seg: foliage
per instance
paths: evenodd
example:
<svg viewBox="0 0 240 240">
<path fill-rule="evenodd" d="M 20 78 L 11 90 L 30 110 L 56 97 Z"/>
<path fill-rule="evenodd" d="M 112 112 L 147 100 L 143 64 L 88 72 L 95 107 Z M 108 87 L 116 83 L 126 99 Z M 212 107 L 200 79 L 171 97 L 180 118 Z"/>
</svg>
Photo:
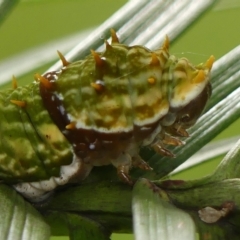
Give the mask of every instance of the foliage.
<svg viewBox="0 0 240 240">
<path fill-rule="evenodd" d="M 240 141 L 235 146 L 223 160 L 214 173 L 208 176 L 194 181 L 172 180 L 167 180 L 168 174 L 178 166 L 184 162 L 193 154 L 238 118 L 240 114 L 240 92 L 239 70 L 240 52 L 238 47 L 217 62 L 212 72 L 213 96 L 205 113 L 191 131 L 191 138 L 186 140 L 186 145 L 173 150 L 177 157 L 173 160 L 162 158 L 147 149 L 142 149 L 142 155 L 154 169 L 154 171 L 146 173 L 133 169 L 132 174 L 135 178 L 144 177 L 139 179 L 133 188 L 118 181 L 115 175 L 115 170 L 110 166 L 95 169 L 87 179 L 78 185 L 67 186 L 56 191 L 49 202 L 39 205 L 30 205 L 10 187 L 2 184 L 0 190 L 2 211 L 0 220 L 1 232 L 10 239 L 46 239 L 50 236 L 49 229 L 50 225 L 52 235 L 69 235 L 71 239 L 109 239 L 112 232 L 132 232 L 132 219 L 136 239 L 156 239 L 160 236 L 165 239 L 195 239 L 195 229 L 199 233 L 200 239 L 238 239 L 239 233 L 239 216 L 238 206 L 240 202 L 238 161 L 240 153 Z M 209 215 L 214 223 L 206 223 L 199 218 L 199 210 L 210 207 L 216 211 L 215 215 Z M 208 208 L 203 219 L 208 217 L 209 210 Z"/>
</svg>

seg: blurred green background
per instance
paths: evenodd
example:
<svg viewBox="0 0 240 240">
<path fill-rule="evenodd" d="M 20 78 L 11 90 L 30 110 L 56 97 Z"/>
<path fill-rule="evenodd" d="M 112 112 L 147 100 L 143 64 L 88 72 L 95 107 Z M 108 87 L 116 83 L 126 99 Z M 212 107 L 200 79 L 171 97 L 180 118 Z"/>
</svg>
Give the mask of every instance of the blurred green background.
<svg viewBox="0 0 240 240">
<path fill-rule="evenodd" d="M 27 49 L 43 45 L 51 40 L 56 40 L 81 31 L 82 30 L 96 27 L 101 24 L 117 10 L 128 1 L 124 0 L 59 0 L 22 0 L 11 13 L 5 21 L 0 27 L 0 62 L 8 58 L 23 52 Z M 220 0 L 206 13 L 196 22 L 183 33 L 171 46 L 170 52 L 179 57 L 184 56 L 188 58 L 195 64 L 205 61 L 212 53 L 217 59 L 239 45 L 240 41 L 240 0 Z M 205 175 L 211 173 L 221 159 L 219 158 L 212 161 L 190 169 L 173 177 L 173 178 L 190 179 L 197 178 Z M 240 121 L 237 121 L 217 137 L 219 139 L 239 134 Z M 112 240 L 128 240 L 133 239 L 133 235 L 123 234 L 114 234 Z M 33 73 L 31 73 L 18 79 L 21 83 L 31 82 Z M 47 65 L 33 72 L 42 72 L 47 69 L 49 65 Z M 52 240 L 69 239 L 65 237 L 52 237 Z M 55 53 L 57 49 L 51 49 Z"/>
</svg>

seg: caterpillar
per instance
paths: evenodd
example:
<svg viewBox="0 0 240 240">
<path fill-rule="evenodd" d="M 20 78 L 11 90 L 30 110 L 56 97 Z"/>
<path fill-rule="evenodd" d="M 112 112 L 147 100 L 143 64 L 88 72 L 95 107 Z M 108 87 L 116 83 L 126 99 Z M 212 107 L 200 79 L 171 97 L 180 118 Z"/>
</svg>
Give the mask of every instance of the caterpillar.
<svg viewBox="0 0 240 240">
<path fill-rule="evenodd" d="M 63 65 L 60 70 L 47 73 L 43 75 L 35 74 L 33 83 L 22 87 L 18 86 L 13 78 L 13 89 L 0 92 L 0 132 L 1 136 L 0 149 L 0 179 L 11 185 L 26 198 L 32 201 L 40 201 L 59 185 L 64 185 L 71 181 L 80 181 L 86 178 L 93 167 L 111 164 L 116 167 L 118 176 L 125 182 L 133 184 L 129 172 L 132 166 L 148 170 L 152 169 L 139 155 L 140 147 L 151 146 L 157 153 L 167 156 L 174 156 L 164 145 L 183 145 L 179 137 L 188 137 L 187 129 L 195 124 L 202 112 L 211 94 L 210 73 L 214 60 L 212 55 L 205 63 L 194 66 L 185 58 L 177 58 L 169 53 L 169 39 L 166 38 L 161 48 L 152 51 L 143 46 L 128 46 L 120 43 L 114 30 L 111 30 L 112 43 L 105 42 L 106 48 L 104 52 L 96 52 L 91 49 L 91 54 L 82 60 L 70 63 L 58 52 Z"/>
</svg>

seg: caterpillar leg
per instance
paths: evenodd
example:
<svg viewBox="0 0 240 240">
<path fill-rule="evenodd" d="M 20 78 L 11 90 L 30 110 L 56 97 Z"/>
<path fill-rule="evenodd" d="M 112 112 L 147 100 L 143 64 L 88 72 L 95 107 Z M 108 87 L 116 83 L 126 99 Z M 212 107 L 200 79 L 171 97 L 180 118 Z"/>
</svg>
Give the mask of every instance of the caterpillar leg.
<svg viewBox="0 0 240 240">
<path fill-rule="evenodd" d="M 135 167 L 145 170 L 154 170 L 138 155 L 134 156 L 132 158 L 132 165 Z"/>
<path fill-rule="evenodd" d="M 133 182 L 129 174 L 129 166 L 125 165 L 119 165 L 117 168 L 117 173 L 120 179 L 124 182 L 128 183 L 129 185 L 133 185 Z"/>
<path fill-rule="evenodd" d="M 122 154 L 117 158 L 112 160 L 112 164 L 117 168 L 117 173 L 119 177 L 122 181 L 127 183 L 131 185 L 133 184 L 132 180 L 129 174 L 129 171 L 132 165 L 132 159 L 130 155 L 128 153 L 122 152 Z"/>
<path fill-rule="evenodd" d="M 169 157 L 175 157 L 175 155 L 170 151 L 163 146 L 162 141 L 158 141 L 155 143 L 151 145 L 153 146 L 151 146 L 154 150 L 155 152 L 161 155 Z"/>
<path fill-rule="evenodd" d="M 131 157 L 131 155 L 125 152 L 124 152 L 116 159 L 112 160 L 112 164 L 117 168 L 117 172 L 120 179 L 124 182 L 128 183 L 129 185 L 133 185 L 133 182 L 129 174 L 129 172 L 132 166 L 137 167 L 144 170 L 152 170 L 152 168 L 138 155 Z"/>
<path fill-rule="evenodd" d="M 92 168 L 93 167 L 89 164 L 85 164 L 81 159 L 74 155 L 72 163 L 70 165 L 62 166 L 60 172 L 60 176 L 58 177 L 52 177 L 47 180 L 43 180 L 38 182 L 26 182 L 20 183 L 13 185 L 14 188 L 26 198 L 32 202 L 40 202 L 45 200 L 51 195 L 51 191 L 54 190 L 57 186 L 64 185 L 73 179 L 82 180 L 88 175 Z"/>
</svg>

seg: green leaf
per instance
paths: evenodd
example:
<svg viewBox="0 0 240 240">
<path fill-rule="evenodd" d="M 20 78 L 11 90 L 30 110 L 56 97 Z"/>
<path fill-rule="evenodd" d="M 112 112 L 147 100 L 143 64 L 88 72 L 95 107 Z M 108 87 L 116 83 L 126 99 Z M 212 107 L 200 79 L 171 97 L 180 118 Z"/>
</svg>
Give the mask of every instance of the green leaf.
<svg viewBox="0 0 240 240">
<path fill-rule="evenodd" d="M 4 0 L 0 1 L 0 25 L 12 9 L 19 1 L 20 0 L 10 0 L 12 1 L 7 0 Z"/>
<path fill-rule="evenodd" d="M 216 141 L 210 143 L 205 146 L 186 161 L 172 172 L 171 171 L 171 175 L 175 174 L 188 169 L 195 166 L 204 163 L 202 162 L 212 161 L 214 158 L 219 157 L 226 153 L 233 147 L 240 137 L 240 136 L 233 136 L 235 137 L 227 138 L 222 140 Z"/>
<path fill-rule="evenodd" d="M 220 164 L 211 178 L 215 181 L 217 180 L 235 178 L 239 178 L 240 176 L 240 167 L 239 163 L 240 155 L 240 139 L 236 144 L 228 153 L 221 162 Z"/>
<path fill-rule="evenodd" d="M 165 192 L 161 190 L 147 180 L 145 179 L 140 179 L 136 184 L 133 191 L 133 201 L 132 206 L 133 210 L 134 226 L 135 240 L 146 240 L 144 239 L 152 240 L 163 239 L 167 240 L 186 239 L 190 240 L 195 238 L 195 227 L 193 221 L 189 215 L 183 211 L 177 208 L 169 202 L 168 198 Z"/>
<path fill-rule="evenodd" d="M 0 185 L 0 204 L 1 208 L 0 217 L 0 227 L 1 239 L 8 240 L 33 240 L 31 239 L 38 240 L 46 240 L 50 238 L 50 229 L 43 219 L 39 212 L 35 209 L 18 194 L 17 194 L 15 190 L 5 185 Z"/>
<path fill-rule="evenodd" d="M 226 239 L 237 240 L 239 239 L 239 234 L 236 230 L 236 232 L 234 232 L 234 227 L 231 226 L 231 223 L 226 224 L 226 222 L 222 222 L 219 224 L 208 224 L 199 221 L 197 225 L 199 233 L 199 239 L 206 239 L 206 238 L 210 240 L 222 240 Z M 238 228 L 237 225 L 236 228 Z"/>
<path fill-rule="evenodd" d="M 240 203 L 240 179 L 234 178 L 236 179 L 230 179 L 213 182 L 208 182 L 203 179 L 182 183 L 183 187 L 185 186 L 185 188 L 172 190 L 167 189 L 168 196 L 174 203 L 178 208 L 185 209 L 192 216 L 194 220 L 201 239 L 209 239 L 214 240 L 219 239 L 239 239 L 239 230 L 240 224 L 239 213 L 237 207 Z M 213 218 L 212 222 L 207 221 L 200 219 L 199 211 L 204 209 L 207 207 L 213 209 L 217 211 L 226 211 L 226 215 L 216 218 L 209 213 L 205 214 L 205 219 L 209 218 Z M 229 208 L 229 212 L 224 210 L 224 208 Z M 162 183 L 159 185 L 163 187 Z M 193 184 L 191 187 L 191 182 Z M 165 189 L 167 187 L 165 184 Z M 174 184 L 174 180 L 172 183 Z"/>
</svg>

